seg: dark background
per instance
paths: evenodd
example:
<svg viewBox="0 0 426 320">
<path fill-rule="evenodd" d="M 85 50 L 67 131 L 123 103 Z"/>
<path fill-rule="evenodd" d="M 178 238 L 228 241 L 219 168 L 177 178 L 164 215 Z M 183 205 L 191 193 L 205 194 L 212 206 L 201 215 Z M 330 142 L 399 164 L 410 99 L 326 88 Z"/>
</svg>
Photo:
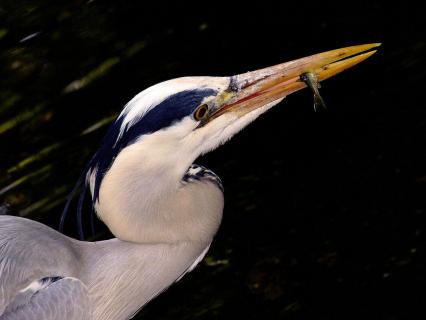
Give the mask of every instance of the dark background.
<svg viewBox="0 0 426 320">
<path fill-rule="evenodd" d="M 198 161 L 217 172 L 224 180 L 226 203 L 223 224 L 207 257 L 196 270 L 143 309 L 139 317 L 145 319 L 221 319 L 226 316 L 253 319 L 424 319 L 426 315 L 426 237 L 426 155 L 425 151 L 426 133 L 425 83 L 426 41 L 424 10 L 405 0 L 398 4 L 353 1 L 327 2 L 289 1 L 231 2 L 99 1 L 30 1 L 0 0 L 0 197 L 4 211 L 44 222 L 56 228 L 65 199 L 88 159 L 95 151 L 107 127 L 128 100 L 143 89 L 162 80 L 187 75 L 232 75 L 331 49 L 368 42 L 383 42 L 380 52 L 360 65 L 323 83 L 322 94 L 328 105 L 327 112 L 313 113 L 311 92 L 305 90 L 290 96 L 221 148 Z M 69 218 L 66 233 L 75 236 L 75 221 Z M 95 239 L 109 237 L 99 222 Z"/>
</svg>

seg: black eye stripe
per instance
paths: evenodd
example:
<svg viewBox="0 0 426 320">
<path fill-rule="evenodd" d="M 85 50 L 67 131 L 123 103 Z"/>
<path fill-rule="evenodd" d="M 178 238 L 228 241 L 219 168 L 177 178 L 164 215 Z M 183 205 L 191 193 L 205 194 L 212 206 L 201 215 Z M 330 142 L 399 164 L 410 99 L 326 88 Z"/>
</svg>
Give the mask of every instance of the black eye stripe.
<svg viewBox="0 0 426 320">
<path fill-rule="evenodd" d="M 201 102 L 207 97 L 217 94 L 217 91 L 209 88 L 183 91 L 170 96 L 149 111 L 140 119 L 136 122 L 130 125 L 126 124 L 122 130 L 122 126 L 125 116 L 121 115 L 111 126 L 100 148 L 90 162 L 88 172 L 92 172 L 96 169 L 96 175 L 94 184 L 93 197 L 94 201 L 98 200 L 100 185 L 106 172 L 109 170 L 121 150 L 135 142 L 140 136 L 154 132 L 167 127 L 178 121 L 186 116 L 193 114 L 199 107 Z"/>
</svg>

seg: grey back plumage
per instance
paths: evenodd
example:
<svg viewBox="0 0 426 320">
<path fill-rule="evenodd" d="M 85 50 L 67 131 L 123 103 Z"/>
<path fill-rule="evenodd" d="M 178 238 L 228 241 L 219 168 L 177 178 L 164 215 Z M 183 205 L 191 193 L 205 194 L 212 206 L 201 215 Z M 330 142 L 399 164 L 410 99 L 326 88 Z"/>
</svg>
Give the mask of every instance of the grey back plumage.
<svg viewBox="0 0 426 320">
<path fill-rule="evenodd" d="M 13 303 L 13 299 L 26 299 L 21 291 L 28 287 L 35 281 L 50 277 L 61 277 L 72 276 L 78 274 L 79 263 L 75 263 L 79 260 L 79 254 L 74 245 L 72 240 L 50 228 L 42 224 L 22 218 L 10 216 L 0 216 L 0 315 L 4 312 L 9 304 Z"/>
<path fill-rule="evenodd" d="M 92 319 L 91 305 L 89 302 L 87 288 L 79 279 L 65 277 L 49 285 L 41 290 L 35 292 L 31 295 L 27 293 L 24 301 L 21 300 L 19 304 L 14 303 L 8 307 L 0 318 L 2 320 L 34 320 L 36 319 L 51 320 L 65 319 L 70 320 L 88 320 Z M 24 293 L 20 293 L 21 297 L 18 296 L 15 300 L 21 298 Z"/>
<path fill-rule="evenodd" d="M 42 224 L 28 219 L 11 216 L 0 216 L 0 320 L 106 320 L 122 320 L 129 319 L 144 305 L 196 265 L 204 254 L 209 243 L 192 244 L 184 242 L 177 244 L 138 244 L 114 239 L 97 242 L 85 242 L 72 239 Z"/>
</svg>

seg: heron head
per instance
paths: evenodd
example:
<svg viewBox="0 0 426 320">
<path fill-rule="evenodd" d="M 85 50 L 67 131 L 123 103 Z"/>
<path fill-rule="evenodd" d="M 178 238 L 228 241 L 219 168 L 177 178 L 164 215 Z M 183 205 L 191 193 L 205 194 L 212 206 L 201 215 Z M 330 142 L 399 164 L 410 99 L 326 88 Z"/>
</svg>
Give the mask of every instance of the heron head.
<svg viewBox="0 0 426 320">
<path fill-rule="evenodd" d="M 314 73 L 320 82 L 366 59 L 374 53 L 371 49 L 379 44 L 369 44 L 334 50 L 251 72 L 229 77 L 187 77 L 170 80 L 153 86 L 141 92 L 130 101 L 110 129 L 102 146 L 92 161 L 89 173 L 93 198 L 97 200 L 102 179 L 120 158 L 135 166 L 143 165 L 146 170 L 152 170 L 160 174 L 167 171 L 175 175 L 172 179 L 179 180 L 190 165 L 198 156 L 214 149 L 229 139 L 261 114 L 278 103 L 286 96 L 307 86 L 299 77 L 306 72 Z"/>
<path fill-rule="evenodd" d="M 146 233 L 147 226 L 158 226 L 152 228 L 154 234 L 162 234 L 157 227 L 164 231 L 164 222 L 168 223 L 166 230 L 172 234 L 174 229 L 177 233 L 167 239 L 177 239 L 187 226 L 181 225 L 182 221 L 191 221 L 199 219 L 196 213 L 190 217 L 173 217 L 168 213 L 177 212 L 176 203 L 181 208 L 180 213 L 188 215 L 191 207 L 197 207 L 196 212 L 220 212 L 223 205 L 223 196 L 220 190 L 211 184 L 203 184 L 204 188 L 214 188 L 209 192 L 200 192 L 199 183 L 184 184 L 184 176 L 190 166 L 197 157 L 216 148 L 228 140 L 260 115 L 292 93 L 306 87 L 303 75 L 310 73 L 317 81 L 322 81 L 364 60 L 373 54 L 378 44 L 369 44 L 334 50 L 254 71 L 229 77 L 189 77 L 174 79 L 157 84 L 141 92 L 130 101 L 110 128 L 100 148 L 90 162 L 86 174 L 86 178 L 90 185 L 94 205 L 98 214 L 116 236 L 132 241 L 138 238 L 139 225 L 133 225 L 142 215 Z M 215 202 L 215 206 L 200 208 Z M 215 194 L 216 200 L 212 201 L 211 194 Z M 199 227 L 205 224 L 196 222 Z M 198 205 L 188 205 L 194 202 Z"/>
</svg>

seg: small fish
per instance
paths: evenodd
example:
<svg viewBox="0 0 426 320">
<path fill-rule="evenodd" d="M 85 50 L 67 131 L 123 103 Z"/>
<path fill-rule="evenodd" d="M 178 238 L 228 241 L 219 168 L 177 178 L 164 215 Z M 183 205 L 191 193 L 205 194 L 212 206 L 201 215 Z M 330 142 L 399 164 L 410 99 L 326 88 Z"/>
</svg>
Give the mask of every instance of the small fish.
<svg viewBox="0 0 426 320">
<path fill-rule="evenodd" d="M 307 73 L 303 73 L 300 77 L 300 80 L 306 83 L 307 86 L 313 91 L 314 97 L 314 110 L 318 112 L 318 107 L 321 106 L 326 110 L 326 106 L 324 101 L 319 92 L 319 89 L 321 86 L 315 73 L 311 72 L 305 72 Z"/>
</svg>

